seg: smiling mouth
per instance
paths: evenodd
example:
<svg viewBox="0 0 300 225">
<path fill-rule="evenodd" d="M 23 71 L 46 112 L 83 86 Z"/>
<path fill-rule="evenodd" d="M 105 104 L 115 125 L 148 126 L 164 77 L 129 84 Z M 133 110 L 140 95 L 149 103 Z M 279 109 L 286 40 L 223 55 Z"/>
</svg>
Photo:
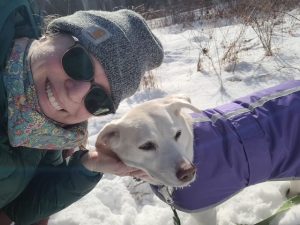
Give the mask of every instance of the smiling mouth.
<svg viewBox="0 0 300 225">
<path fill-rule="evenodd" d="M 61 110 L 63 109 L 58 102 L 53 94 L 52 88 L 51 87 L 49 81 L 47 81 L 46 86 L 46 91 L 50 104 L 57 110 Z"/>
</svg>

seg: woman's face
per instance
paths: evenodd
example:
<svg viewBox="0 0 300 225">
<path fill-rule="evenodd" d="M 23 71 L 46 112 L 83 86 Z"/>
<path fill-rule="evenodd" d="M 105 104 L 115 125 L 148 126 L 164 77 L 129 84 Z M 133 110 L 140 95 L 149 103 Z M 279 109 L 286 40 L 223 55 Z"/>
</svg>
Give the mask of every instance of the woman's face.
<svg viewBox="0 0 300 225">
<path fill-rule="evenodd" d="M 34 42 L 31 47 L 29 53 L 31 57 L 31 68 L 40 106 L 44 114 L 51 119 L 64 124 L 75 124 L 86 120 L 92 116 L 86 109 L 84 105 L 84 98 L 90 88 L 91 84 L 90 82 L 78 81 L 74 80 L 67 75 L 64 70 L 61 63 L 62 57 L 67 50 L 75 43 L 71 36 L 59 34 L 51 37 L 44 37 L 39 40 Z M 110 94 L 110 86 L 103 68 L 99 62 L 91 55 L 93 61 L 95 74 L 94 77 L 95 82 L 102 86 Z"/>
</svg>

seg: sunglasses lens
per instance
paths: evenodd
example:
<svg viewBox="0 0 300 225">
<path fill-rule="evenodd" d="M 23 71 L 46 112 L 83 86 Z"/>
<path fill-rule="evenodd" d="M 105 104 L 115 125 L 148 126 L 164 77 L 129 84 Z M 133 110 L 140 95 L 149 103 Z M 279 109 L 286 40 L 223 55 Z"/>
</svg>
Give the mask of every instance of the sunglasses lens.
<svg viewBox="0 0 300 225">
<path fill-rule="evenodd" d="M 105 115 L 109 114 L 114 112 L 113 108 L 114 109 L 112 101 L 102 88 L 97 86 L 98 87 L 93 87 L 86 96 L 85 99 L 85 106 L 88 111 L 92 114 L 96 116 Z"/>
<path fill-rule="evenodd" d="M 86 81 L 91 80 L 93 77 L 94 72 L 93 69 L 93 65 L 91 61 L 90 57 L 84 49 L 80 47 L 73 47 L 65 53 L 62 59 L 62 64 L 65 71 L 71 78 L 75 80 Z"/>
</svg>

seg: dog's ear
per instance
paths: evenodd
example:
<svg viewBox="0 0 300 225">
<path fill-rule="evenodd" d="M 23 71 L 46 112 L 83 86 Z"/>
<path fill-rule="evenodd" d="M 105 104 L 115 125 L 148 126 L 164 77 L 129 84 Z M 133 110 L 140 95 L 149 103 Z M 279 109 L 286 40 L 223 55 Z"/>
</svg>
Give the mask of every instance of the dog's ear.
<svg viewBox="0 0 300 225">
<path fill-rule="evenodd" d="M 180 113 L 181 109 L 186 108 L 191 110 L 194 112 L 201 112 L 201 110 L 196 107 L 192 105 L 189 97 L 179 96 L 180 97 L 175 97 L 171 96 L 171 97 L 167 99 L 166 104 L 167 109 L 174 112 L 177 116 Z"/>
<path fill-rule="evenodd" d="M 190 97 L 186 96 L 188 95 L 180 94 L 173 94 L 175 95 L 171 95 L 164 97 L 165 101 L 168 102 L 173 101 L 171 102 L 176 101 L 184 101 L 188 103 L 191 103 L 191 101 Z"/>
<path fill-rule="evenodd" d="M 111 147 L 112 148 L 119 142 L 120 136 L 120 132 L 116 124 L 112 123 L 108 123 L 110 124 L 105 125 L 101 130 L 97 138 L 97 142 L 101 142 Z"/>
</svg>

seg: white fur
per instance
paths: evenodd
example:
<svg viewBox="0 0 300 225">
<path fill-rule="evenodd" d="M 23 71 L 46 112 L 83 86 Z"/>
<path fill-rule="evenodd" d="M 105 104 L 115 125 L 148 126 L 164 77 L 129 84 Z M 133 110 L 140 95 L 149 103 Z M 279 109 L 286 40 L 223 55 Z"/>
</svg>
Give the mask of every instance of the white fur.
<svg viewBox="0 0 300 225">
<path fill-rule="evenodd" d="M 113 121 L 105 126 L 98 135 L 97 142 L 103 142 L 109 145 L 114 152 L 118 155 L 125 164 L 142 169 L 154 178 L 152 184 L 164 184 L 168 186 L 174 186 L 178 187 L 188 185 L 191 181 L 187 182 L 183 182 L 177 179 L 176 173 L 183 163 L 190 164 L 193 160 L 193 135 L 191 118 L 184 113 L 181 109 L 186 108 L 190 109 L 194 111 L 200 111 L 189 103 L 189 99 L 182 96 L 170 97 L 153 100 L 140 105 L 134 108 L 120 119 Z M 156 146 L 155 150 L 145 150 L 138 148 L 150 142 Z M 181 132 L 181 134 L 177 140 L 175 140 L 176 133 Z"/>
<path fill-rule="evenodd" d="M 190 164 L 193 160 L 193 141 L 192 118 L 181 109 L 189 109 L 195 112 L 201 111 L 191 104 L 189 98 L 181 95 L 176 95 L 149 101 L 136 107 L 131 110 L 121 118 L 106 125 L 100 132 L 96 142 L 103 142 L 109 145 L 111 148 L 120 158 L 127 165 L 139 168 L 147 172 L 153 179 L 150 183 L 157 184 L 163 184 L 168 186 L 177 187 L 185 186 L 192 182 L 195 178 L 187 182 L 180 181 L 176 176 L 178 169 L 183 162 Z M 216 224 L 216 210 L 212 209 L 198 213 L 193 213 L 193 217 L 195 218 L 198 224 Z M 300 181 L 291 182 L 290 194 L 295 194 L 300 192 Z M 154 143 L 157 148 L 154 150 L 146 151 L 138 148 L 148 142 Z M 174 137 L 178 131 L 182 131 L 180 137 L 176 141 Z"/>
</svg>

